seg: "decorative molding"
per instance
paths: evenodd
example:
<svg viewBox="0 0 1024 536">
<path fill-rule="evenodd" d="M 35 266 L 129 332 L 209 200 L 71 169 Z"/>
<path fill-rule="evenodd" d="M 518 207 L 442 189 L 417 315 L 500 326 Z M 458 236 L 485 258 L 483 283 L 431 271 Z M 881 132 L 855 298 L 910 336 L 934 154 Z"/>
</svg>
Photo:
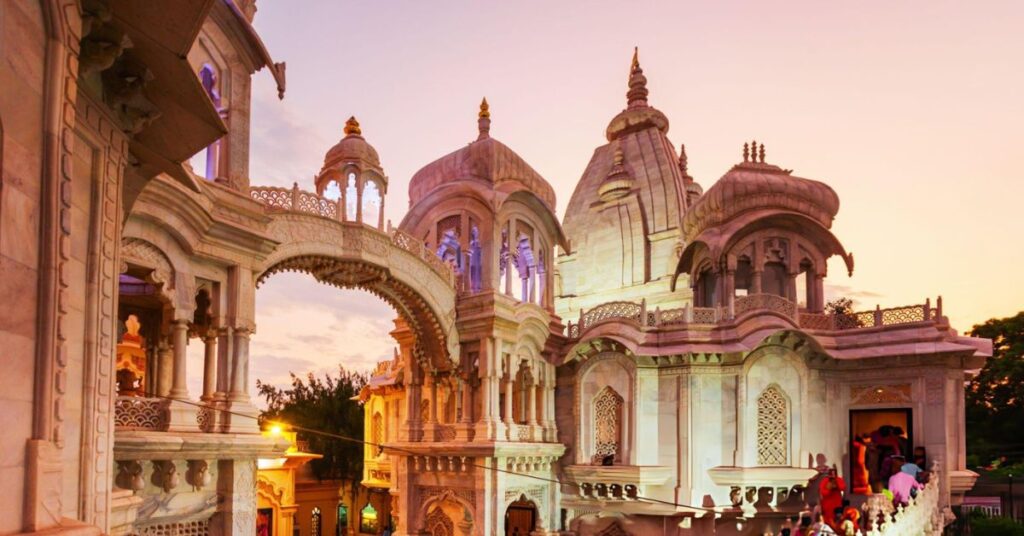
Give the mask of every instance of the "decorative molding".
<svg viewBox="0 0 1024 536">
<path fill-rule="evenodd" d="M 861 405 L 868 404 L 872 405 L 883 404 L 908 404 L 912 402 L 912 388 L 910 383 L 901 383 L 897 384 L 857 385 L 850 385 L 850 405 Z"/>
</svg>

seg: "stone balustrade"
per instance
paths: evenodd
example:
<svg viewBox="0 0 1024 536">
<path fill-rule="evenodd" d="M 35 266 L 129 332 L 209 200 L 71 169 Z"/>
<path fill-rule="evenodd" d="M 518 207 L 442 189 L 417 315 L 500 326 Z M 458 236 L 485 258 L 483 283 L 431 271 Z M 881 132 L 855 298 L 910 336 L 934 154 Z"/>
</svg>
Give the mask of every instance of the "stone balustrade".
<svg viewBox="0 0 1024 536">
<path fill-rule="evenodd" d="M 811 331 L 834 331 L 936 321 L 942 318 L 942 296 L 936 300 L 936 307 L 932 307 L 930 298 L 922 304 L 895 307 L 883 309 L 877 306 L 874 310 L 845 313 L 814 313 L 801 311 L 797 304 L 783 297 L 771 294 L 755 294 L 736 298 L 730 307 L 692 307 L 688 305 L 682 308 L 648 310 L 645 302 L 614 301 L 598 305 L 588 310 L 581 310 L 577 322 L 568 321 L 566 334 L 569 339 L 578 339 L 588 330 L 606 321 L 629 321 L 641 328 L 664 328 L 681 325 L 722 325 L 733 323 L 736 319 L 756 313 L 773 312 L 790 319 L 800 328 Z"/>
<path fill-rule="evenodd" d="M 882 508 L 888 501 L 869 501 L 864 505 L 868 526 L 864 536 L 936 536 L 941 534 L 949 517 L 941 504 L 940 476 L 936 464 L 932 471 L 928 482 L 906 506 L 899 506 L 893 511 L 889 508 Z"/>
<path fill-rule="evenodd" d="M 565 467 L 565 475 L 568 481 L 576 486 L 582 499 L 610 500 L 635 500 L 646 495 L 646 487 L 661 485 L 668 481 L 672 473 L 671 468 L 666 466 L 588 465 L 573 465 Z"/>
<path fill-rule="evenodd" d="M 169 420 L 168 410 L 169 400 L 161 398 L 150 398 L 127 396 L 119 396 L 115 401 L 115 429 L 122 430 L 167 431 Z"/>
</svg>

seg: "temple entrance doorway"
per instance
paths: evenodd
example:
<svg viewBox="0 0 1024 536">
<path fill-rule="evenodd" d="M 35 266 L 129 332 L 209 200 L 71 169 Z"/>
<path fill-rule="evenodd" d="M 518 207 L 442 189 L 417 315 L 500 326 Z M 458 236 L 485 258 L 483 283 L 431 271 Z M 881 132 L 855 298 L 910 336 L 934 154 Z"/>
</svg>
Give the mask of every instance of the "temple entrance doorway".
<svg viewBox="0 0 1024 536">
<path fill-rule="evenodd" d="M 887 486 L 889 477 L 899 471 L 902 464 L 897 456 L 902 456 L 905 461 L 924 463 L 924 460 L 915 460 L 917 452 L 924 449 L 914 449 L 912 434 L 912 410 L 903 408 L 888 409 L 850 410 L 849 430 L 851 439 L 850 458 L 850 492 L 857 494 L 879 493 Z"/>
<path fill-rule="evenodd" d="M 536 525 L 537 511 L 536 506 L 533 502 L 521 499 L 510 504 L 507 509 L 505 516 L 505 532 L 506 536 L 527 536 L 534 530 Z"/>
</svg>

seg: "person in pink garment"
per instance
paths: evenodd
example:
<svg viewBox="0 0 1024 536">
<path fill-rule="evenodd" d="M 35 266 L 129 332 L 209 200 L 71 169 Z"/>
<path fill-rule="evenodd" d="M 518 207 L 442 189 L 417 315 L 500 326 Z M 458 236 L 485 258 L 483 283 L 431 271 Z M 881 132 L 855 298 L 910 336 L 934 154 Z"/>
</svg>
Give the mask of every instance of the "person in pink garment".
<svg viewBox="0 0 1024 536">
<path fill-rule="evenodd" d="M 912 490 L 916 489 L 919 490 L 925 487 L 917 481 L 917 475 L 921 470 L 918 466 L 912 463 L 903 463 L 900 467 L 900 471 L 894 474 L 889 478 L 888 489 L 892 492 L 894 505 L 907 505 L 912 495 Z M 894 463 L 901 460 L 893 459 Z"/>
</svg>

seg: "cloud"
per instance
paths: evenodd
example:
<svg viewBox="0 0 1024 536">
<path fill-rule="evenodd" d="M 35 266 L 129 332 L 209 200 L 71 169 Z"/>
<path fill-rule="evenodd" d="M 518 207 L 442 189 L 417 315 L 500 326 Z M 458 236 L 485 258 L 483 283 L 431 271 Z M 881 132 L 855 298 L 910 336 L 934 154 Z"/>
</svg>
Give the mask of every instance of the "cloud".
<svg viewBox="0 0 1024 536">
<path fill-rule="evenodd" d="M 862 309 L 870 307 L 885 299 L 885 295 L 871 291 L 855 289 L 851 286 L 825 282 L 824 287 L 825 296 L 827 301 L 842 297 L 848 298 L 852 300 L 854 309 Z"/>
</svg>

